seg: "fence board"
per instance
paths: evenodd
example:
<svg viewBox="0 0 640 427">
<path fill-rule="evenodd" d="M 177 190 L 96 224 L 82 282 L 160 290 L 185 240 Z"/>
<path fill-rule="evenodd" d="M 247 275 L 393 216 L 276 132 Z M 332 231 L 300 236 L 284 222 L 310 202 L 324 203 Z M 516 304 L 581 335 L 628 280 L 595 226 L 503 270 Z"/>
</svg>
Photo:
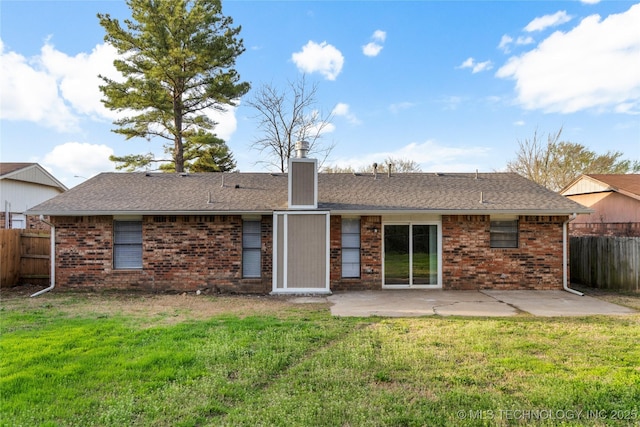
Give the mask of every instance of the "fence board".
<svg viewBox="0 0 640 427">
<path fill-rule="evenodd" d="M 0 229 L 0 287 L 4 288 L 13 286 L 18 283 L 20 271 L 20 250 L 21 230 L 9 229 Z"/>
<path fill-rule="evenodd" d="M 584 236 L 582 237 L 570 237 L 570 271 L 572 281 L 592 287 L 640 292 L 640 237 L 618 237 Z"/>
<path fill-rule="evenodd" d="M 32 283 L 35 281 L 40 282 L 49 277 L 50 265 L 50 235 L 44 234 L 22 233 L 21 240 L 20 283 L 28 280 Z"/>
<path fill-rule="evenodd" d="M 10 287 L 16 285 L 25 279 L 36 279 L 40 280 L 49 278 L 50 264 L 50 234 L 36 234 L 17 229 L 2 229 L 0 232 L 0 244 L 1 248 L 0 263 L 0 287 Z"/>
</svg>

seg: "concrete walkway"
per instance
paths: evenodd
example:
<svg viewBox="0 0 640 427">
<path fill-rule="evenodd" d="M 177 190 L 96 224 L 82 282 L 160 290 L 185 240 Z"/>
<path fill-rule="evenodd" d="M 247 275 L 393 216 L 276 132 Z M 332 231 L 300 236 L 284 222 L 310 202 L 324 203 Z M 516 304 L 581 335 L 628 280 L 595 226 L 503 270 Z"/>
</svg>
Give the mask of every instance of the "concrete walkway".
<svg viewBox="0 0 640 427">
<path fill-rule="evenodd" d="M 485 290 L 481 291 L 406 290 L 382 290 L 380 291 L 353 291 L 337 292 L 325 298 L 332 304 L 331 313 L 336 316 L 357 317 L 379 316 L 386 317 L 412 317 L 433 315 L 452 316 L 450 315 L 492 317 L 513 316 L 519 313 L 527 313 L 537 316 L 569 316 L 606 315 L 620 315 L 637 313 L 634 310 L 587 296 L 574 295 L 565 291 L 532 291 L 526 290 L 504 291 Z"/>
</svg>

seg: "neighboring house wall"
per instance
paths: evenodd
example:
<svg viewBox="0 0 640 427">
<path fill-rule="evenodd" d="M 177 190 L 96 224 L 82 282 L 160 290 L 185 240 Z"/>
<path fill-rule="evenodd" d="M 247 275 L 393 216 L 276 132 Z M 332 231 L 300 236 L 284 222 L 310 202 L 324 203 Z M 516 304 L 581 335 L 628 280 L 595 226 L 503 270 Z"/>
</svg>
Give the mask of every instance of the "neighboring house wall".
<svg viewBox="0 0 640 427">
<path fill-rule="evenodd" d="M 0 228 L 7 228 L 6 214 L 7 210 L 10 214 L 9 223 L 9 228 L 22 228 L 34 230 L 50 230 L 47 225 L 39 221 L 39 218 L 35 216 L 27 216 L 23 214 L 28 209 L 56 196 L 62 192 L 58 189 L 53 187 L 35 183 L 8 179 L 3 179 L 0 183 L 0 194 L 2 195 L 0 221 Z M 21 225 L 16 225 L 16 219 L 20 219 Z M 13 218 L 14 226 L 10 225 Z"/>
<path fill-rule="evenodd" d="M 567 196 L 568 198 L 594 210 L 595 212 L 589 215 L 580 215 L 572 222 L 573 224 L 584 223 L 624 223 L 631 222 L 640 223 L 640 201 L 616 192 L 608 192 L 604 193 L 599 193 Z"/>
<path fill-rule="evenodd" d="M 39 216 L 27 215 L 14 213 L 10 213 L 9 218 L 10 224 L 13 217 L 14 223 L 17 217 L 18 218 L 25 222 L 23 227 L 8 227 L 11 228 L 24 228 L 25 230 L 42 231 L 50 232 L 50 226 L 44 222 L 40 220 Z M 5 229 L 7 221 L 5 212 L 0 212 L 0 229 Z M 49 216 L 45 216 L 44 218 L 47 223 L 50 219 Z"/>
<path fill-rule="evenodd" d="M 56 228 L 56 280 L 59 286 L 106 289 L 135 289 L 182 292 L 203 289 L 226 292 L 253 293 L 269 293 L 272 289 L 273 216 L 261 216 L 261 279 L 242 279 L 242 217 L 238 215 L 218 216 L 146 216 L 142 218 L 143 242 L 143 268 L 138 270 L 118 270 L 113 268 L 113 217 L 53 217 Z M 444 289 L 562 289 L 562 225 L 567 217 L 520 216 L 519 221 L 519 248 L 507 249 L 490 248 L 490 216 L 443 215 L 441 220 L 442 234 L 442 276 Z M 330 218 L 330 286 L 332 291 L 347 290 L 382 289 L 382 218 L 378 216 L 360 216 L 361 252 L 360 278 L 342 278 L 342 217 L 335 215 Z"/>
<path fill-rule="evenodd" d="M 525 216 L 519 217 L 519 247 L 510 249 L 498 249 L 490 247 L 490 216 L 444 215 L 442 219 L 443 251 L 443 280 L 445 289 L 473 290 L 478 289 L 562 289 L 562 225 L 567 217 Z"/>
<path fill-rule="evenodd" d="M 570 223 L 570 232 L 572 236 L 582 236 L 589 235 L 631 237 L 636 236 L 640 237 L 640 201 L 616 192 L 597 193 L 566 196 L 570 199 L 596 211 L 590 215 L 580 215 Z"/>
</svg>

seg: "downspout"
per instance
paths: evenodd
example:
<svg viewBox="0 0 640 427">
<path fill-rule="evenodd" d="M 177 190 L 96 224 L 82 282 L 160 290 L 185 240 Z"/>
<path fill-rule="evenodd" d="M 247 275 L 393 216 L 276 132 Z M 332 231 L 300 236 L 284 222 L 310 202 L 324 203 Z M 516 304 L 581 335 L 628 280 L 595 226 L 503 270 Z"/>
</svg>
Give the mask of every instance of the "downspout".
<svg viewBox="0 0 640 427">
<path fill-rule="evenodd" d="M 50 245 L 50 254 L 51 258 L 50 263 L 50 286 L 46 288 L 31 295 L 30 297 L 36 297 L 40 295 L 50 291 L 55 288 L 55 226 L 49 222 L 45 220 L 43 215 L 40 215 L 40 221 L 50 226 L 51 230 Z"/>
<path fill-rule="evenodd" d="M 573 213 L 563 224 L 563 288 L 564 290 L 577 295 L 581 296 L 585 295 L 583 293 L 568 287 L 568 274 L 567 270 L 568 258 L 567 254 L 568 244 L 568 223 L 576 218 L 577 214 Z"/>
</svg>

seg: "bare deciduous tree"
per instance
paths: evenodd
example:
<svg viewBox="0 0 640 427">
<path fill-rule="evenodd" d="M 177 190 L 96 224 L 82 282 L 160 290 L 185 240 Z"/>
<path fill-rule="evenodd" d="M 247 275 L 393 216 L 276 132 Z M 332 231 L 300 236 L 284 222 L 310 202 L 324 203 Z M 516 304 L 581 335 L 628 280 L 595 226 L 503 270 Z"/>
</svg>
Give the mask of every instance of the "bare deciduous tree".
<svg viewBox="0 0 640 427">
<path fill-rule="evenodd" d="M 410 159 L 404 158 L 395 158 L 390 156 L 386 158 L 383 164 L 387 169 L 391 164 L 391 172 L 404 173 L 421 172 L 422 170 L 419 164 L 415 161 Z"/>
<path fill-rule="evenodd" d="M 519 141 L 519 149 L 516 155 L 516 159 L 507 163 L 507 171 L 515 172 L 553 191 L 559 191 L 581 174 L 592 173 L 607 173 L 620 174 L 636 172 L 640 169 L 640 163 L 620 159 L 623 153 L 616 151 L 600 155 L 577 143 L 560 141 L 562 128 L 556 133 L 547 135 L 546 145 L 541 141 L 537 129 L 534 133 L 533 138 Z"/>
<path fill-rule="evenodd" d="M 282 90 L 270 84 L 264 84 L 257 90 L 256 94 L 247 104 L 258 112 L 256 117 L 259 121 L 259 128 L 264 132 L 263 136 L 256 139 L 251 146 L 265 157 L 257 162 L 266 164 L 282 172 L 286 172 L 288 167 L 288 159 L 294 155 L 295 143 L 305 139 L 309 144 L 309 154 L 317 157 L 321 166 L 332 150 L 335 145 L 325 143 L 322 138 L 323 134 L 331 123 L 332 114 L 323 115 L 316 107 L 318 84 L 308 85 L 304 75 L 300 79 L 294 82 L 289 81 L 287 89 Z"/>
<path fill-rule="evenodd" d="M 396 158 L 389 155 L 382 164 L 377 164 L 377 173 L 384 173 L 389 172 L 389 165 L 391 165 L 391 173 L 404 173 L 421 172 L 422 170 L 420 165 L 413 160 L 405 158 Z M 356 169 L 349 165 L 347 166 L 325 166 L 322 170 L 323 173 L 373 173 L 373 165 L 363 166 Z"/>
</svg>

